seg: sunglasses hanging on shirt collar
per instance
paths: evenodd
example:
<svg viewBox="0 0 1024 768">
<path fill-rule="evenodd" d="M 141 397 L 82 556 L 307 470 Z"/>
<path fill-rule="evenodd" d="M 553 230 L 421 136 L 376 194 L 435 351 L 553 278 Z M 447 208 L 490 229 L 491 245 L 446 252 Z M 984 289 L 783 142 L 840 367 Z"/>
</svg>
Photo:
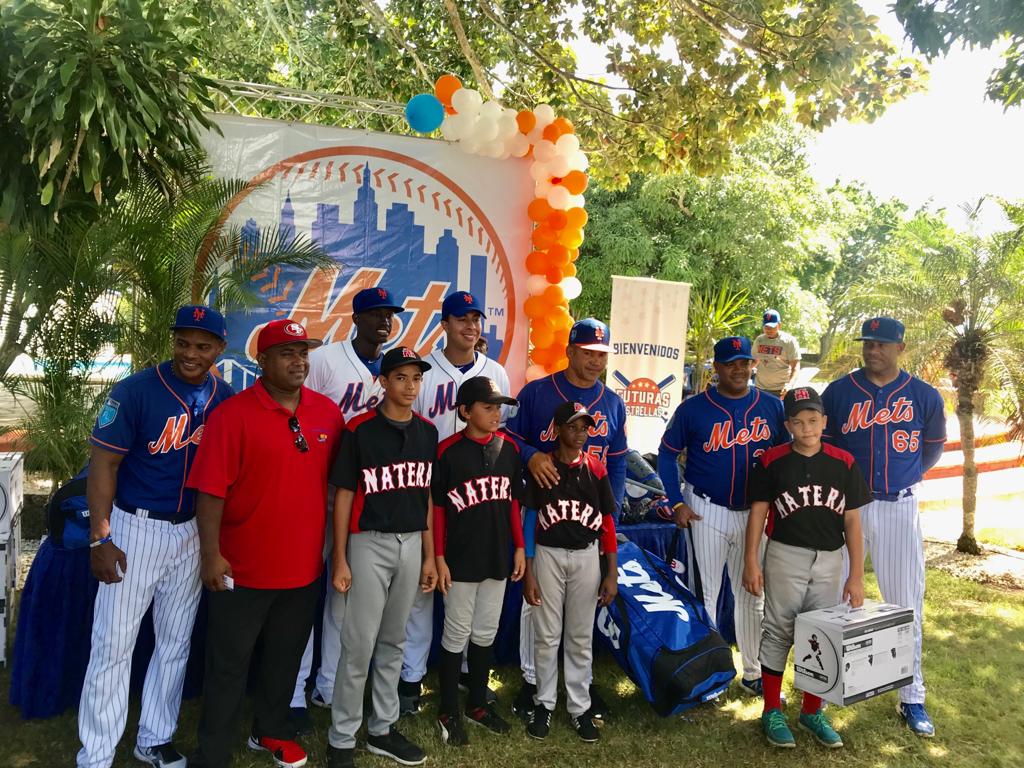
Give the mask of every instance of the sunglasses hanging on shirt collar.
<svg viewBox="0 0 1024 768">
<path fill-rule="evenodd" d="M 288 424 L 291 432 L 296 434 L 294 442 L 295 447 L 301 452 L 304 453 L 309 451 L 309 446 L 307 441 L 302 433 L 300 424 L 296 416 L 292 416 L 289 420 Z"/>
</svg>

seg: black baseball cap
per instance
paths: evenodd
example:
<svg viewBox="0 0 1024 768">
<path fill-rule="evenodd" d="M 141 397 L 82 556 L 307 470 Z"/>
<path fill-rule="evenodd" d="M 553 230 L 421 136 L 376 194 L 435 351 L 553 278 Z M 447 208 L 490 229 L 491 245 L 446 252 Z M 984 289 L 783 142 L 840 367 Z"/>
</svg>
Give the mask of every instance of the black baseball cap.
<svg viewBox="0 0 1024 768">
<path fill-rule="evenodd" d="M 511 397 L 504 395 L 493 380 L 485 376 L 477 376 L 465 380 L 459 387 L 456 397 L 456 405 L 470 406 L 474 403 L 479 402 L 504 405 L 517 406 L 519 401 Z"/>
<path fill-rule="evenodd" d="M 555 426 L 562 426 L 584 418 L 592 427 L 596 425 L 596 421 L 584 405 L 580 403 L 572 401 L 567 401 L 556 408 L 553 418 Z"/>
<path fill-rule="evenodd" d="M 385 353 L 381 362 L 380 369 L 381 375 L 385 375 L 397 368 L 406 365 L 416 365 L 423 372 L 430 370 L 432 366 L 421 358 L 414 350 L 408 347 L 400 346 L 391 349 Z"/>
<path fill-rule="evenodd" d="M 810 387 L 798 387 L 787 392 L 783 400 L 785 414 L 788 419 L 803 410 L 815 410 L 824 414 L 824 409 L 821 397 L 816 390 Z"/>
</svg>

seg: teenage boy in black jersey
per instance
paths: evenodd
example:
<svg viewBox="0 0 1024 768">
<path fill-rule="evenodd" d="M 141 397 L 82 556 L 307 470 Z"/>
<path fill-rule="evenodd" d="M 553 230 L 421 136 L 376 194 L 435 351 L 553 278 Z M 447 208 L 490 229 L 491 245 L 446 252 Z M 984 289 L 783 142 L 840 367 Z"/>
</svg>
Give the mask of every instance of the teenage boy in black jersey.
<svg viewBox="0 0 1024 768">
<path fill-rule="evenodd" d="M 558 444 L 551 455 L 560 480 L 550 488 L 543 488 L 528 474 L 524 526 L 527 561 L 524 598 L 533 607 L 537 692 L 526 733 L 539 740 L 547 737 L 557 697 L 559 643 L 564 648 L 564 673 L 568 711 L 572 725 L 583 742 L 596 742 L 600 734 L 589 714 L 593 630 L 596 602 L 606 607 L 617 595 L 617 547 L 613 514 L 617 510 L 607 471 L 601 461 L 581 450 L 595 421 L 582 403 L 567 401 L 554 410 L 553 421 L 558 433 Z M 598 540 L 606 561 L 607 573 L 602 580 Z"/>
<path fill-rule="evenodd" d="M 812 388 L 800 387 L 787 392 L 784 401 L 787 429 L 793 434 L 793 442 L 771 448 L 761 455 L 750 476 L 748 496 L 751 506 L 747 526 L 743 586 L 753 595 L 765 594 L 765 611 L 760 648 L 764 697 L 763 729 L 770 745 L 785 748 L 795 747 L 795 740 L 782 711 L 780 699 L 782 675 L 793 642 L 796 614 L 832 606 L 841 581 L 843 544 L 849 549 L 851 572 L 841 594 L 854 608 L 863 604 L 863 545 L 859 509 L 873 499 L 851 454 L 820 440 L 827 421 L 820 396 Z M 805 692 L 798 724 L 824 746 L 838 749 L 844 744 L 821 710 L 821 699 Z M 757 558 L 762 532 L 768 536 L 763 569 Z"/>
<path fill-rule="evenodd" d="M 509 727 L 487 700 L 487 685 L 493 642 L 498 629 L 508 573 L 515 582 L 522 578 L 526 566 L 519 500 L 522 495 L 522 464 L 516 444 L 500 430 L 502 405 L 516 406 L 518 401 L 503 394 L 492 379 L 481 376 L 467 379 L 459 387 L 456 398 L 458 416 L 467 426 L 439 444 L 433 482 L 435 554 L 439 588 L 444 596 L 445 614 L 439 674 L 441 701 L 438 724 L 443 742 L 457 747 L 468 743 L 459 708 L 458 693 L 462 653 L 467 649 L 469 688 L 465 711 L 468 721 L 497 733 L 508 733 Z M 516 547 L 510 564 L 512 544 Z"/>
<path fill-rule="evenodd" d="M 346 614 L 342 627 L 341 650 L 332 705 L 332 725 L 329 732 L 328 768 L 349 768 L 354 765 L 355 736 L 363 720 L 363 694 L 372 658 L 372 714 L 368 720 L 367 750 L 408 766 L 424 763 L 426 754 L 393 727 L 399 716 L 398 685 L 406 633 L 405 628 L 418 586 L 424 592 L 434 591 L 437 578 L 433 546 L 430 488 L 437 445 L 437 428 L 412 410 L 424 372 L 430 368 L 412 349 L 397 346 L 382 356 L 380 378 L 385 394 L 380 405 L 349 420 L 329 481 L 337 487 L 334 509 L 333 587 L 346 596 Z"/>
</svg>

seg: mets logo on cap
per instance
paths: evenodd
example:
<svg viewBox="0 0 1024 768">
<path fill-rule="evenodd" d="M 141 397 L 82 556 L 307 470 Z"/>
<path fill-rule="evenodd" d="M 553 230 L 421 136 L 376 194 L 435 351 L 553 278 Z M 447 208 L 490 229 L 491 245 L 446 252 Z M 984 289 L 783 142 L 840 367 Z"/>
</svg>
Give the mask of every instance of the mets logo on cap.
<svg viewBox="0 0 1024 768">
<path fill-rule="evenodd" d="M 880 322 L 877 318 L 870 321 L 870 329 L 873 330 L 877 330 L 880 326 Z"/>
<path fill-rule="evenodd" d="M 199 321 L 203 320 L 206 314 L 205 308 L 200 307 L 196 307 L 193 311 L 193 318 L 195 321 Z"/>
<path fill-rule="evenodd" d="M 742 343 L 740 339 L 736 338 L 732 340 L 732 345 L 734 349 L 739 350 L 742 348 Z"/>
</svg>

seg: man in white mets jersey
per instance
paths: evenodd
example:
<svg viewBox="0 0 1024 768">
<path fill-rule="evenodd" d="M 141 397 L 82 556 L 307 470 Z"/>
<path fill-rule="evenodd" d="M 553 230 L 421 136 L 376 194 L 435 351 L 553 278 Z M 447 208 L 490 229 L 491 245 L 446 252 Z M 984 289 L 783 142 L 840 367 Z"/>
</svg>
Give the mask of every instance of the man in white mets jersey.
<svg viewBox="0 0 1024 768">
<path fill-rule="evenodd" d="M 142 619 L 152 604 L 155 646 L 144 683 L 140 721 L 134 757 L 157 768 L 184 768 L 186 761 L 173 744 L 194 621 L 201 591 L 199 543 L 194 492 L 183 487 L 210 413 L 234 391 L 209 371 L 225 347 L 226 328 L 223 316 L 207 306 L 183 306 L 175 316 L 172 359 L 128 377 L 114 387 L 101 410 L 91 436 L 92 450 L 87 488 L 90 522 L 90 559 L 93 575 L 101 582 L 95 601 L 90 657 L 79 706 L 78 729 L 82 747 L 77 756 L 77 768 L 110 768 L 126 724 L 132 654 Z"/>
<path fill-rule="evenodd" d="M 483 375 L 495 382 L 501 394 L 508 396 L 510 387 L 507 373 L 501 365 L 475 349 L 482 332 L 486 309 L 475 296 L 465 291 L 457 291 L 447 296 L 442 304 L 441 325 L 445 332 L 445 347 L 434 351 L 425 359 L 432 367 L 423 374 L 420 392 L 413 409 L 433 424 L 438 432 L 439 442 L 447 439 L 464 426 L 457 418 L 456 396 L 462 381 Z M 433 633 L 434 593 L 418 593 L 407 626 L 407 635 L 399 690 L 401 714 L 415 713 L 420 709 L 421 682 L 425 674 Z M 503 424 L 508 416 L 506 411 L 502 419 Z"/>
<path fill-rule="evenodd" d="M 915 610 L 915 657 L 912 683 L 900 689 L 897 711 L 913 732 L 922 737 L 934 736 L 934 727 L 925 708 L 925 689 L 921 667 L 922 629 L 925 583 L 923 541 L 915 489 L 925 474 L 941 457 L 946 436 L 944 404 L 938 390 L 900 368 L 899 359 L 905 348 L 903 324 L 891 317 L 874 317 L 864 322 L 859 340 L 863 342 L 863 367 L 829 384 L 822 396 L 828 421 L 824 439 L 853 454 L 875 499 L 861 510 L 863 536 L 884 600 Z"/>
<path fill-rule="evenodd" d="M 378 381 L 384 346 L 391 334 L 394 314 L 405 311 L 388 289 L 378 286 L 360 291 L 353 298 L 353 321 L 356 337 L 324 345 L 309 354 L 309 373 L 304 385 L 336 401 L 346 422 L 355 416 L 377 407 L 383 398 L 383 389 Z M 324 610 L 321 644 L 321 661 L 311 698 L 314 705 L 330 709 L 340 651 L 341 621 L 345 603 L 329 584 Z M 305 685 L 311 671 L 313 655 L 312 634 L 302 660 L 291 705 L 293 720 L 300 733 L 310 732 L 311 724 L 306 708 Z M 330 552 L 333 545 L 333 530 L 328 509 L 326 552 Z M 328 493 L 328 506 L 333 505 L 333 493 Z"/>
</svg>

